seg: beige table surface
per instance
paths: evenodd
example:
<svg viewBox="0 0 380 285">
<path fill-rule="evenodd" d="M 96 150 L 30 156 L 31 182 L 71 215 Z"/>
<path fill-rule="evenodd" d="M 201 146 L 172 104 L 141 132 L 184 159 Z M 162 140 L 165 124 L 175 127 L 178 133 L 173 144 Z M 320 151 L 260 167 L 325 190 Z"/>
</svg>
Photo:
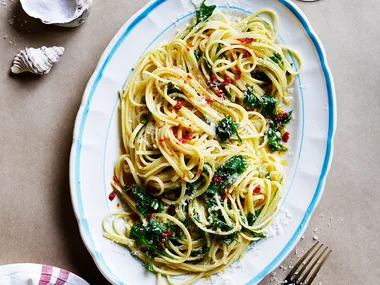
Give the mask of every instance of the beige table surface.
<svg viewBox="0 0 380 285">
<path fill-rule="evenodd" d="M 70 29 L 45 26 L 27 17 L 20 8 L 18 0 L 0 0 L 0 264 L 27 262 L 50 264 L 67 269 L 85 278 L 92 284 L 108 284 L 97 269 L 81 240 L 71 204 L 68 181 L 68 165 L 74 121 L 84 89 L 104 49 L 121 25 L 147 1 L 119 0 L 96 1 L 89 21 L 80 28 Z M 380 37 L 379 20 L 380 0 L 322 0 L 315 3 L 297 3 L 307 15 L 326 48 L 329 62 L 335 79 L 338 105 L 338 124 L 335 142 L 335 155 L 322 200 L 312 218 L 305 237 L 297 247 L 301 250 L 312 243 L 312 237 L 316 236 L 335 250 L 317 280 L 323 284 L 343 285 L 352 284 L 380 284 L 380 177 L 380 125 Z M 40 77 L 26 75 L 14 76 L 8 74 L 13 55 L 27 46 L 61 45 L 67 48 L 63 59 L 48 76 Z M 293 253 L 283 265 L 287 266 L 296 260 L 297 255 Z M 275 284 L 274 277 L 268 277 L 260 284 Z M 276 278 L 284 270 L 277 270 Z"/>
</svg>

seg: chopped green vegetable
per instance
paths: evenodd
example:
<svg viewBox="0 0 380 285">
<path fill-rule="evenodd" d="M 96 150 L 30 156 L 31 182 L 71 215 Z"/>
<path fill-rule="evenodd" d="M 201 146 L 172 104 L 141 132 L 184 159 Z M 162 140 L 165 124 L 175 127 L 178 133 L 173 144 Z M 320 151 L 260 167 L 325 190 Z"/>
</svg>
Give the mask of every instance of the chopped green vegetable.
<svg viewBox="0 0 380 285">
<path fill-rule="evenodd" d="M 200 223 L 200 218 L 198 213 L 195 213 L 193 216 L 195 220 L 199 223 Z"/>
<path fill-rule="evenodd" d="M 199 59 L 200 59 L 202 54 L 201 53 L 200 51 L 196 50 L 194 50 L 194 55 L 197 61 L 199 61 Z"/>
<path fill-rule="evenodd" d="M 269 126 L 269 127 L 265 134 L 267 135 L 268 139 L 268 144 L 269 148 L 272 152 L 279 151 L 287 151 L 287 147 L 282 144 L 282 137 L 281 132 L 278 128 L 278 126 L 274 124 L 272 120 L 268 120 Z"/>
<path fill-rule="evenodd" d="M 226 222 L 222 220 L 223 216 L 220 210 L 216 211 L 211 211 L 209 216 L 209 220 L 211 224 L 211 228 L 216 231 L 220 230 L 221 232 L 225 232 L 230 231 L 234 228 L 233 226 L 229 226 Z M 236 237 L 236 232 L 229 235 L 222 235 L 218 236 L 219 238 L 223 240 L 223 242 L 227 244 L 231 244 Z"/>
<path fill-rule="evenodd" d="M 136 184 L 132 184 L 133 189 L 133 193 L 134 197 L 137 201 L 136 208 L 140 214 L 144 217 L 149 213 L 152 212 L 161 212 L 163 209 L 163 205 L 158 202 L 159 201 L 148 194 L 147 194 L 141 191 Z"/>
<path fill-rule="evenodd" d="M 142 245 L 147 248 L 147 252 L 151 254 L 155 252 L 162 255 L 166 255 L 162 249 L 158 248 L 158 244 L 162 241 L 162 233 L 166 230 L 164 224 L 160 222 L 155 219 L 150 219 L 149 223 L 145 226 L 141 223 L 135 223 L 132 228 L 130 232 L 130 238 L 135 239 L 136 241 L 136 245 L 138 246 Z"/>
<path fill-rule="evenodd" d="M 223 143 L 228 140 L 231 136 L 235 134 L 238 138 L 241 143 L 241 139 L 238 133 L 237 129 L 239 125 L 237 122 L 236 124 L 232 118 L 233 117 L 228 116 L 226 117 L 220 121 L 216 127 L 216 134 L 218 137 L 221 143 Z"/>
<path fill-rule="evenodd" d="M 147 125 L 151 118 L 151 114 L 149 111 L 145 119 L 140 122 L 144 125 Z"/>
<path fill-rule="evenodd" d="M 276 114 L 276 111 L 277 99 L 268 95 L 264 95 L 262 98 L 262 110 L 261 112 L 263 116 L 270 117 L 275 114 Z"/>
<path fill-rule="evenodd" d="M 208 219 L 210 223 L 213 230 L 218 231 L 224 232 L 231 231 L 234 227 L 227 224 L 224 220 L 224 218 L 220 209 L 215 209 L 218 204 L 216 199 L 220 199 L 218 191 L 222 191 L 235 182 L 240 175 L 246 170 L 247 166 L 247 162 L 245 158 L 241 156 L 234 156 L 228 160 L 225 164 L 217 170 L 213 178 L 213 180 L 210 186 L 206 191 L 205 200 L 205 205 L 210 209 L 209 214 Z M 226 244 L 231 244 L 236 238 L 237 232 L 231 234 L 222 236 L 222 235 L 217 236 Z"/>
<path fill-rule="evenodd" d="M 199 248 L 192 251 L 191 256 L 195 257 L 201 255 L 201 254 L 205 254 L 209 252 L 210 248 L 206 246 L 201 247 L 203 248 Z"/>
<path fill-rule="evenodd" d="M 226 96 L 230 101 L 231 99 L 231 94 L 226 88 L 225 86 L 223 89 L 223 91 L 226 95 Z"/>
<path fill-rule="evenodd" d="M 201 22 L 205 22 L 213 13 L 216 8 L 216 5 L 207 6 L 205 3 L 207 1 L 203 0 L 199 8 L 196 12 L 196 16 L 197 20 L 194 26 L 198 25 Z"/>
<path fill-rule="evenodd" d="M 254 214 L 250 212 L 248 213 L 247 220 L 249 226 L 253 226 L 253 225 L 259 216 L 263 208 L 260 209 L 255 211 L 255 214 Z M 266 236 L 261 233 L 258 233 L 245 228 L 241 230 L 244 232 L 246 232 L 252 235 L 252 237 L 254 237 L 265 238 Z"/>
<path fill-rule="evenodd" d="M 235 182 L 240 175 L 245 171 L 247 167 L 247 163 L 246 159 L 242 156 L 234 156 L 227 161 L 224 165 L 217 170 L 213 178 L 213 180 L 210 186 L 207 190 L 206 193 L 210 195 L 215 195 L 219 190 L 223 190 Z M 208 202 L 206 199 L 206 204 L 214 204 L 214 202 L 209 200 Z"/>
<path fill-rule="evenodd" d="M 271 120 L 268 120 L 268 123 L 269 127 L 265 134 L 267 135 L 268 139 L 268 144 L 269 148 L 272 152 L 279 151 L 287 151 L 287 147 L 283 144 L 282 143 L 282 132 L 284 128 L 290 121 L 292 117 L 292 111 L 288 112 L 290 113 L 283 112 L 277 113 L 273 115 Z"/>
<path fill-rule="evenodd" d="M 223 44 L 219 43 L 218 43 L 216 51 L 216 55 L 222 48 L 221 45 Z M 217 60 L 221 57 L 225 57 L 226 56 L 224 51 L 223 53 L 219 55 L 216 59 Z"/>
<path fill-rule="evenodd" d="M 254 95 L 254 88 L 253 86 L 249 86 L 246 93 L 245 92 L 243 103 L 248 107 L 253 108 L 257 108 L 261 107 L 261 103 L 259 99 Z"/>
<path fill-rule="evenodd" d="M 251 71 L 251 76 L 255 79 L 265 82 L 270 82 L 270 80 L 266 73 L 263 71 L 261 70 Z"/>
<path fill-rule="evenodd" d="M 146 252 L 146 256 L 148 257 L 148 262 L 147 269 L 151 272 L 156 273 L 153 267 L 153 258 L 151 254 L 149 253 L 151 252 Z"/>
<path fill-rule="evenodd" d="M 275 52 L 272 57 L 269 58 L 274 61 L 274 62 L 280 66 L 282 65 L 282 58 L 280 54 L 276 52 Z"/>
<path fill-rule="evenodd" d="M 143 225 L 141 222 L 135 223 L 130 231 L 130 238 L 135 240 L 137 246 L 143 246 L 146 250 L 146 254 L 148 258 L 148 262 L 147 266 L 148 270 L 154 272 L 153 263 L 153 256 L 158 254 L 168 256 L 164 250 L 168 245 L 169 240 L 175 240 L 182 237 L 183 233 L 178 226 L 170 222 L 165 224 L 153 218 L 151 218 L 147 224 Z"/>
<path fill-rule="evenodd" d="M 243 231 L 248 233 L 252 235 L 252 237 L 266 238 L 266 236 L 264 234 L 253 231 L 246 229 L 243 230 Z"/>
<path fill-rule="evenodd" d="M 253 225 L 259 216 L 263 208 L 260 209 L 255 211 L 255 214 L 254 214 L 250 212 L 248 214 L 247 221 L 249 226 L 253 226 Z"/>
<path fill-rule="evenodd" d="M 206 63 L 206 69 L 209 74 L 212 74 L 212 67 L 211 63 L 210 63 L 205 55 L 203 57 Z"/>
<path fill-rule="evenodd" d="M 168 95 L 174 93 L 179 93 L 183 94 L 183 92 L 180 88 L 175 85 L 170 81 L 167 86 L 168 86 L 168 90 L 167 93 Z"/>
</svg>

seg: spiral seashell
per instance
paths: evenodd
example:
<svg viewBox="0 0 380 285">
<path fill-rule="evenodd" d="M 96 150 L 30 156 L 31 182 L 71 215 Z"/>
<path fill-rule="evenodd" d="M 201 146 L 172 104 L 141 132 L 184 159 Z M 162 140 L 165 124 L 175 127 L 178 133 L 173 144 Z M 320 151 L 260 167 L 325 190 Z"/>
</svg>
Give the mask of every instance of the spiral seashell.
<svg viewBox="0 0 380 285">
<path fill-rule="evenodd" d="M 29 72 L 40 75 L 44 75 L 49 73 L 52 68 L 60 59 L 64 52 L 64 47 L 47 47 L 43 46 L 43 47 L 37 49 L 33 48 L 27 48 L 19 52 L 14 59 L 13 64 L 11 68 L 12 73 L 18 74 L 25 72 Z"/>
</svg>

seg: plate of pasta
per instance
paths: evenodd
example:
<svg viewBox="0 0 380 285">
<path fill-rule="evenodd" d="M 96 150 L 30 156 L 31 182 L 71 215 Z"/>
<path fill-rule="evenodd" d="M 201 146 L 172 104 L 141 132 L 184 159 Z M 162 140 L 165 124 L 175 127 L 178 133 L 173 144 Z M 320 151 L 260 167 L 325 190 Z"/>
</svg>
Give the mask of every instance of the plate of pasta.
<svg viewBox="0 0 380 285">
<path fill-rule="evenodd" d="M 336 117 L 335 92 L 324 49 L 305 16 L 295 4 L 286 0 L 224 1 L 152 0 L 122 27 L 108 46 L 87 86 L 76 120 L 70 162 L 70 181 L 72 201 L 83 241 L 103 275 L 113 284 L 256 284 L 276 267 L 287 256 L 303 233 L 312 213 L 321 197 L 327 173 L 331 163 Z"/>
</svg>

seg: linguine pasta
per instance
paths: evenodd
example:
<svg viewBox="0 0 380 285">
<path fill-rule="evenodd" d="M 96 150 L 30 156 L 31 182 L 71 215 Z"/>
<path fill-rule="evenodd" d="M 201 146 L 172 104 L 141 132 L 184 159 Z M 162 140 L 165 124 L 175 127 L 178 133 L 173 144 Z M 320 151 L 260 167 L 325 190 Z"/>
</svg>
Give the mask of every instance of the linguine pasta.
<svg viewBox="0 0 380 285">
<path fill-rule="evenodd" d="M 277 43 L 279 19 L 273 10 L 261 10 L 238 22 L 231 21 L 226 15 L 203 3 L 193 24 L 171 41 L 149 51 L 138 61 L 124 89 L 120 93 L 121 130 L 123 147 L 123 153 L 116 163 L 114 180 L 112 184 L 124 207 L 122 211 L 110 213 L 103 221 L 105 237 L 125 246 L 152 271 L 166 278 L 168 283 L 173 284 L 172 276 L 191 274 L 179 284 L 190 284 L 201 278 L 221 271 L 244 254 L 251 243 L 265 237 L 265 230 L 270 224 L 277 211 L 283 186 L 283 172 L 275 153 L 286 151 L 285 142 L 290 138 L 285 126 L 291 118 L 291 112 L 284 111 L 282 105 L 292 102 L 287 90 L 292 84 L 297 73 L 287 58 L 289 53 L 301 64 L 298 54 L 290 48 Z M 120 219 L 125 226 L 120 227 Z"/>
</svg>

